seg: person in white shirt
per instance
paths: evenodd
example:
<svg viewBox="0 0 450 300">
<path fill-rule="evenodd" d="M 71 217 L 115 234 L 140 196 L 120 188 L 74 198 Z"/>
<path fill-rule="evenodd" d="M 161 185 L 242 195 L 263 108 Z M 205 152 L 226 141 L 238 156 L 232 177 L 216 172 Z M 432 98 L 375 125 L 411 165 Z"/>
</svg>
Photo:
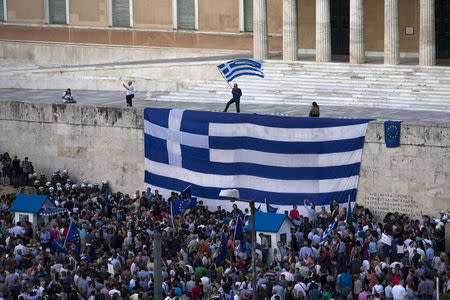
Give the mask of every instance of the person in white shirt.
<svg viewBox="0 0 450 300">
<path fill-rule="evenodd" d="M 392 288 L 391 283 L 390 282 L 384 289 L 384 294 L 386 299 L 389 300 L 393 299 Z"/>
<path fill-rule="evenodd" d="M 123 84 L 123 87 L 127 90 L 126 93 L 126 101 L 127 107 L 132 107 L 132 100 L 134 97 L 134 87 L 131 80 L 130 82 L 129 80 L 128 85 Z"/>
<path fill-rule="evenodd" d="M 400 280 L 399 284 L 394 286 L 392 289 L 392 296 L 394 300 L 405 300 L 406 298 L 406 290 L 403 285 L 405 281 L 401 280 Z"/>
<path fill-rule="evenodd" d="M 26 253 L 26 247 L 23 245 L 22 244 L 20 241 L 19 243 L 16 247 L 15 245 L 14 252 L 13 250 L 14 255 L 17 255 L 19 251 L 18 251 L 19 249 L 21 253 L 24 254 Z"/>
</svg>

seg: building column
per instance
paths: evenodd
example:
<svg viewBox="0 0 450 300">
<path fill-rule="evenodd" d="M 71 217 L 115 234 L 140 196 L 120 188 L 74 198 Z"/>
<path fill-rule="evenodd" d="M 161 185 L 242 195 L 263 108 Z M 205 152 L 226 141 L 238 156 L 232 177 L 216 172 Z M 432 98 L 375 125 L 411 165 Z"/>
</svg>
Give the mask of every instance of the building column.
<svg viewBox="0 0 450 300">
<path fill-rule="evenodd" d="M 283 60 L 294 61 L 298 59 L 298 49 L 297 26 L 297 0 L 283 0 Z"/>
<path fill-rule="evenodd" d="M 436 52 L 435 29 L 435 0 L 420 0 L 420 34 L 419 57 L 419 64 L 423 66 L 431 66 L 436 64 Z"/>
<path fill-rule="evenodd" d="M 330 11 L 330 0 L 316 0 L 316 62 L 327 62 L 331 61 L 331 34 Z"/>
<path fill-rule="evenodd" d="M 385 0 L 384 30 L 384 64 L 395 65 L 399 64 L 400 51 L 399 50 L 399 19 L 398 0 Z"/>
<path fill-rule="evenodd" d="M 264 60 L 268 58 L 268 41 L 267 18 L 267 5 L 266 0 L 254 0 L 253 3 L 253 47 L 254 59 L 259 60 Z"/>
<path fill-rule="evenodd" d="M 364 0 L 350 0 L 350 45 L 349 49 L 350 55 L 350 63 L 355 64 L 361 64 L 365 62 L 365 49 L 364 26 Z"/>
</svg>

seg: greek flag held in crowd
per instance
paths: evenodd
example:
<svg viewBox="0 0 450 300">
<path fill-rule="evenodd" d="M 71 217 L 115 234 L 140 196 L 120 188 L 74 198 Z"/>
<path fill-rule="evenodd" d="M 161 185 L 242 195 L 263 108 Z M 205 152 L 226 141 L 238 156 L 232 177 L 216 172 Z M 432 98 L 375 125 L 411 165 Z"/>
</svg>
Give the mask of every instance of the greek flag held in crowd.
<svg viewBox="0 0 450 300">
<path fill-rule="evenodd" d="M 253 60 L 247 59 L 236 59 L 227 62 L 218 66 L 217 66 L 227 82 L 229 82 L 238 77 L 245 75 L 256 76 L 264 78 L 264 72 L 263 74 L 261 63 Z"/>
<path fill-rule="evenodd" d="M 346 203 L 349 195 L 355 201 L 365 134 L 369 120 L 365 119 L 339 119 L 282 117 L 252 114 L 233 114 L 173 109 L 147 108 L 144 113 L 145 149 L 145 184 L 167 195 L 172 191 L 181 191 L 190 185 L 192 196 L 207 201 L 207 205 L 213 208 L 217 205 L 228 206 L 228 200 L 219 197 L 220 189 L 238 188 L 241 198 L 263 203 L 266 201 L 282 210 L 291 209 L 292 204 L 302 204 L 306 198 L 316 205 L 328 205 L 334 198 L 340 203 Z"/>
</svg>

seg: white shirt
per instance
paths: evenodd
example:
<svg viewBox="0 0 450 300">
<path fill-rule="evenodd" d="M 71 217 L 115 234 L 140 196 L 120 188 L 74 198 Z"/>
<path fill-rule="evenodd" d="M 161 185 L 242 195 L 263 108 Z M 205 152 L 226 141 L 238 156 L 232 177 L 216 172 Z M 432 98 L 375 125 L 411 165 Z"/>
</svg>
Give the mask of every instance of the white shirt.
<svg viewBox="0 0 450 300">
<path fill-rule="evenodd" d="M 134 87 L 132 84 L 127 86 L 127 90 L 126 95 L 130 95 L 134 94 Z"/>
<path fill-rule="evenodd" d="M 406 292 L 405 288 L 401 285 L 397 285 L 392 288 L 392 295 L 394 300 L 405 300 L 406 298 Z"/>
<path fill-rule="evenodd" d="M 297 290 L 295 291 L 302 293 L 305 297 L 307 293 L 307 288 L 306 284 L 302 282 L 298 282 L 298 283 L 294 285 L 294 290 Z"/>
<path fill-rule="evenodd" d="M 25 255 L 26 253 L 25 254 L 26 247 L 21 244 L 20 244 L 16 246 L 15 246 L 13 254 L 14 253 L 15 255 L 18 254 L 18 250 L 21 250 L 21 255 Z"/>
<path fill-rule="evenodd" d="M 391 298 L 393 297 L 392 292 L 392 287 L 391 285 L 387 285 L 385 288 L 385 289 L 384 293 L 386 298 Z"/>
<path fill-rule="evenodd" d="M 121 295 L 120 291 L 116 289 L 111 289 L 113 290 L 110 290 L 108 294 L 111 296 L 115 295 L 113 294 L 118 294 L 120 297 Z"/>
</svg>

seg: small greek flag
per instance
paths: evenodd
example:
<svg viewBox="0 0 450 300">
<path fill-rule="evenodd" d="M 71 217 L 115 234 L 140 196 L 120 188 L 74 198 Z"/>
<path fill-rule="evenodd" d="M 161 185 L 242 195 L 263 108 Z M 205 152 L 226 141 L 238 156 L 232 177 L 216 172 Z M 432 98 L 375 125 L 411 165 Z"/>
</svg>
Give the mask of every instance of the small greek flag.
<svg viewBox="0 0 450 300">
<path fill-rule="evenodd" d="M 229 82 L 238 77 L 245 75 L 256 76 L 264 78 L 264 74 L 262 70 L 262 65 L 258 62 L 253 60 L 247 59 L 236 59 L 227 62 L 218 66 L 217 66 L 223 75 L 227 82 Z"/>
<path fill-rule="evenodd" d="M 323 243 L 328 236 L 332 236 L 332 233 L 338 221 L 338 216 L 336 216 L 330 223 L 328 227 L 327 227 L 325 231 L 322 235 L 321 242 L 320 244 L 324 244 Z"/>
</svg>

